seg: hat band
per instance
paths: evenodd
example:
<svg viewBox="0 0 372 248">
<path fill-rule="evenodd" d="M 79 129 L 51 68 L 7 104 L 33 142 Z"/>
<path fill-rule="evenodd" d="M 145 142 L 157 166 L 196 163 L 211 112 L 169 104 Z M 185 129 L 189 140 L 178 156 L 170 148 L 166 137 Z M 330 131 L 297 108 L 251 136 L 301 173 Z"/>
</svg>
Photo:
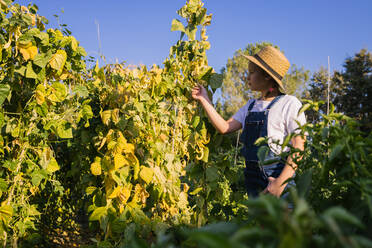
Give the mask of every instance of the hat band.
<svg viewBox="0 0 372 248">
<path fill-rule="evenodd" d="M 281 80 L 284 78 L 274 70 L 263 60 L 256 54 L 254 56 L 262 65 L 263 66 L 276 77 L 280 80 Z"/>
</svg>

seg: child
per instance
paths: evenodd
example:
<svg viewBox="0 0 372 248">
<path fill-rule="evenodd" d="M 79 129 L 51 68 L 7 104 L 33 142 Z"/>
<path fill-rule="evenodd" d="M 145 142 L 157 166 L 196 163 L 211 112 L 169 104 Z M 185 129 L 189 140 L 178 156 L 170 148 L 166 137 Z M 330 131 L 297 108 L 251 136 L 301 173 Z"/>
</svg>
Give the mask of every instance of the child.
<svg viewBox="0 0 372 248">
<path fill-rule="evenodd" d="M 192 90 L 192 97 L 196 100 L 198 100 L 208 115 L 210 121 L 219 132 L 223 134 L 229 133 L 243 128 L 243 132 L 241 136 L 241 141 L 244 145 L 242 150 L 242 154 L 245 158 L 246 166 L 244 173 L 248 195 L 255 198 L 260 192 L 272 194 L 279 197 L 285 188 L 287 183 L 284 183 L 287 179 L 293 176 L 297 165 L 292 161 L 292 157 L 288 156 L 286 164 L 280 163 L 260 166 L 257 155 L 258 147 L 253 143 L 260 137 L 268 137 L 270 150 L 268 158 L 270 159 L 281 153 L 281 146 L 273 143 L 273 141 L 278 141 L 282 143 L 286 136 L 294 132 L 298 127 L 297 120 L 302 126 L 306 121 L 305 116 L 303 113 L 298 116 L 298 112 L 301 107 L 301 103 L 296 97 L 283 94 L 284 90 L 283 85 L 281 81 L 288 70 L 290 65 L 288 60 L 280 51 L 273 47 L 267 46 L 262 49 L 254 56 L 244 56 L 250 61 L 247 82 L 251 90 L 261 92 L 261 97 L 258 99 L 251 99 L 234 115 L 230 119 L 226 121 L 217 113 L 212 104 L 204 87 L 200 85 L 196 87 Z M 297 136 L 291 139 L 292 146 L 301 150 L 304 148 L 304 140 L 301 136 Z"/>
</svg>

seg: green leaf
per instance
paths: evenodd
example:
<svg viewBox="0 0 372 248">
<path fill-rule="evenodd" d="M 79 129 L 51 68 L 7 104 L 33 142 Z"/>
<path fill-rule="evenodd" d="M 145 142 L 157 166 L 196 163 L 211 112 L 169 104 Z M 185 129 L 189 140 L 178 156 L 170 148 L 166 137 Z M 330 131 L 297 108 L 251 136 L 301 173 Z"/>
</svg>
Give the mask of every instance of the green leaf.
<svg viewBox="0 0 372 248">
<path fill-rule="evenodd" d="M 39 39 L 40 39 L 42 45 L 45 46 L 49 44 L 49 36 L 48 34 L 44 32 L 41 32 L 38 34 L 34 36 L 37 37 Z"/>
<path fill-rule="evenodd" d="M 0 178 L 0 192 L 3 191 L 1 192 L 6 192 L 8 187 L 8 185 L 6 181 L 2 178 Z"/>
<path fill-rule="evenodd" d="M 208 147 L 204 147 L 204 149 L 202 161 L 206 163 L 208 162 L 209 154 L 209 148 Z"/>
<path fill-rule="evenodd" d="M 200 116 L 194 116 L 193 118 L 192 125 L 195 129 L 198 125 L 200 121 Z"/>
<path fill-rule="evenodd" d="M 37 28 L 32 28 L 26 32 L 25 35 L 30 36 L 38 37 L 39 33 L 40 35 L 40 30 Z"/>
<path fill-rule="evenodd" d="M 52 57 L 49 62 L 50 66 L 54 69 L 58 71 L 61 71 L 63 68 L 67 59 L 67 55 L 65 51 L 63 50 L 58 50 Z"/>
<path fill-rule="evenodd" d="M 89 96 L 89 92 L 87 88 L 83 85 L 78 85 L 74 87 L 73 92 L 79 95 L 79 96 L 84 98 Z"/>
<path fill-rule="evenodd" d="M 8 96 L 10 92 L 10 86 L 7 84 L 0 84 L 0 105 L 2 105 L 5 100 Z"/>
<path fill-rule="evenodd" d="M 41 215 L 41 213 L 37 210 L 37 206 L 38 205 L 34 204 L 30 206 L 29 207 L 27 210 L 28 215 L 33 216 Z"/>
<path fill-rule="evenodd" d="M 217 180 L 219 178 L 218 169 L 215 167 L 208 167 L 206 170 L 206 178 L 208 182 L 212 182 Z"/>
<path fill-rule="evenodd" d="M 257 145 L 262 145 L 267 144 L 266 138 L 265 137 L 261 137 L 257 139 L 254 144 Z"/>
<path fill-rule="evenodd" d="M 345 146 L 345 143 L 337 143 L 336 145 L 331 148 L 331 150 L 329 160 L 332 161 L 340 154 Z"/>
<path fill-rule="evenodd" d="M 4 123 L 4 114 L 0 112 L 0 129 L 1 129 Z M 0 134 L 0 145 L 3 141 L 2 140 L 2 136 Z"/>
<path fill-rule="evenodd" d="M 84 48 L 80 46 L 79 46 L 76 51 L 77 53 L 84 57 L 88 55 L 87 54 Z"/>
<path fill-rule="evenodd" d="M 185 28 L 183 24 L 177 19 L 173 19 L 172 22 L 171 27 L 171 31 L 180 31 L 185 32 Z"/>
<path fill-rule="evenodd" d="M 311 104 L 309 103 L 307 103 L 303 105 L 299 111 L 298 114 L 299 115 L 311 107 Z"/>
<path fill-rule="evenodd" d="M 97 188 L 98 187 L 90 186 L 88 187 L 87 187 L 85 191 L 87 195 L 91 195 Z"/>
<path fill-rule="evenodd" d="M 27 65 L 26 73 L 25 77 L 28 78 L 37 79 L 38 75 L 34 72 L 32 65 L 32 62 L 29 62 Z"/>
<path fill-rule="evenodd" d="M 13 161 L 5 161 L 2 165 L 2 167 L 6 168 L 10 171 L 15 171 L 15 170 L 17 166 L 17 162 Z"/>
<path fill-rule="evenodd" d="M 201 25 L 206 15 L 207 10 L 206 8 L 202 8 L 198 15 L 196 16 L 195 21 L 195 25 L 197 26 Z"/>
<path fill-rule="evenodd" d="M 189 39 L 190 40 L 192 41 L 195 40 L 196 36 L 196 32 L 197 30 L 196 26 L 192 25 L 188 25 L 185 30 L 185 32 Z"/>
<path fill-rule="evenodd" d="M 222 74 L 214 73 L 213 73 L 210 78 L 209 84 L 213 90 L 215 90 L 221 87 L 222 85 L 223 80 L 223 76 Z"/>
<path fill-rule="evenodd" d="M 34 186 L 39 186 L 39 185 L 42 180 L 46 178 L 44 174 L 43 172 L 42 174 L 42 170 L 37 170 L 39 171 L 34 171 L 31 175 L 31 181 Z"/>
<path fill-rule="evenodd" d="M 17 124 L 17 126 L 11 130 L 11 135 L 16 138 L 17 137 L 19 137 L 20 128 Z"/>
<path fill-rule="evenodd" d="M 26 70 L 26 66 L 22 66 L 14 70 L 14 72 L 18 73 L 23 76 L 25 76 Z"/>
<path fill-rule="evenodd" d="M 53 173 L 58 170 L 60 169 L 60 168 L 57 162 L 53 156 L 49 162 L 46 169 L 48 172 Z"/>
<path fill-rule="evenodd" d="M 71 124 L 66 122 L 61 122 L 63 123 L 58 123 L 57 127 L 56 128 L 56 134 L 61 138 L 73 138 Z"/>
<path fill-rule="evenodd" d="M 259 147 L 257 154 L 258 160 L 259 158 L 260 163 L 264 163 L 264 161 L 267 156 L 269 152 L 269 147 L 267 146 L 263 146 Z"/>
<path fill-rule="evenodd" d="M 46 79 L 46 72 L 45 67 L 41 69 L 37 75 L 37 80 L 42 83 L 44 83 L 44 82 Z"/>
<path fill-rule="evenodd" d="M 68 37 L 64 36 L 61 41 L 59 45 L 62 47 L 66 47 L 67 45 L 71 43 L 71 41 L 70 37 Z"/>
<path fill-rule="evenodd" d="M 43 54 L 39 54 L 41 53 L 37 54 L 34 58 L 33 63 L 41 68 L 44 68 L 47 64 L 50 58 L 49 58 Z"/>
<path fill-rule="evenodd" d="M 310 188 L 312 176 L 312 169 L 308 170 L 306 170 L 305 173 L 299 176 L 299 180 L 297 182 L 297 190 L 300 197 L 304 197 L 309 190 Z"/>
<path fill-rule="evenodd" d="M 285 138 L 283 142 L 282 147 L 283 148 L 287 146 L 291 140 L 293 136 L 292 134 L 288 134 Z"/>
<path fill-rule="evenodd" d="M 195 195 L 199 193 L 203 188 L 201 187 L 196 188 L 194 191 L 193 191 L 189 194 L 191 195 Z"/>
<path fill-rule="evenodd" d="M 107 213 L 107 208 L 105 207 L 99 207 L 95 209 L 89 218 L 90 221 L 99 221 L 101 218 L 102 217 L 106 215 Z"/>
<path fill-rule="evenodd" d="M 82 112 L 82 116 L 84 120 L 88 120 L 94 116 L 90 105 L 86 104 L 84 106 L 83 104 Z"/>
<path fill-rule="evenodd" d="M 61 102 L 66 99 L 67 93 L 66 86 L 64 84 L 57 82 L 56 82 L 51 85 L 52 90 L 52 94 L 49 96 L 50 100 L 54 101 L 55 102 Z"/>
<path fill-rule="evenodd" d="M 199 243 L 199 247 L 209 247 L 218 248 L 235 247 L 231 245 L 230 246 L 228 239 L 224 237 L 224 235 L 221 236 L 221 234 L 215 233 L 204 232 L 200 231 L 201 232 L 196 232 L 190 235 L 189 241 L 190 240 L 197 242 L 198 245 Z"/>
<path fill-rule="evenodd" d="M 210 78 L 213 73 L 213 68 L 211 67 L 207 67 L 203 68 L 200 72 L 200 75 L 199 73 L 198 79 L 204 80 L 208 82 L 209 82 Z"/>
<path fill-rule="evenodd" d="M 364 226 L 358 218 L 353 215 L 343 208 L 338 206 L 336 207 L 332 207 L 326 210 L 323 214 L 324 217 L 329 217 L 333 219 L 341 221 L 358 227 L 363 228 Z"/>
</svg>

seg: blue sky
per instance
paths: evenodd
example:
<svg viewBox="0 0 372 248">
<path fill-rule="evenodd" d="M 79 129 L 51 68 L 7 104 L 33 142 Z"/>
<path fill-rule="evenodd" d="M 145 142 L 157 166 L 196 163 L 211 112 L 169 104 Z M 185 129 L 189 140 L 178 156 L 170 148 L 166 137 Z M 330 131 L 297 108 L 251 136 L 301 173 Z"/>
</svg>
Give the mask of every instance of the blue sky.
<svg viewBox="0 0 372 248">
<path fill-rule="evenodd" d="M 213 0 L 203 0 L 209 13 L 213 13 L 212 24 L 206 31 L 212 46 L 208 53 L 209 64 L 218 72 L 237 49 L 243 48 L 249 43 L 268 41 L 277 45 L 284 51 L 290 62 L 314 72 L 322 66 L 327 67 L 327 57 L 330 56 L 331 70 L 341 70 L 345 58 L 353 55 L 363 48 L 372 49 L 372 0 L 366 0 L 327 0 L 311 0 L 305 1 L 285 0 L 281 1 L 275 0 L 256 1 L 242 0 L 229 1 Z M 32 2 L 39 6 L 39 14 L 48 18 L 50 22 L 49 27 L 57 27 L 57 21 L 53 14 L 59 15 L 60 23 L 67 24 L 73 35 L 78 39 L 89 55 L 97 56 L 99 49 L 96 21 L 100 25 L 101 52 L 105 55 L 107 62 L 125 61 L 129 64 L 144 64 L 150 66 L 154 63 L 160 65 L 168 55 L 169 49 L 179 39 L 179 33 L 170 31 L 171 22 L 173 18 L 179 18 L 176 11 L 185 4 L 185 0 L 140 1 L 116 0 L 98 1 L 94 0 L 36 0 Z M 21 0 L 15 2 L 26 6 L 30 1 Z"/>
</svg>

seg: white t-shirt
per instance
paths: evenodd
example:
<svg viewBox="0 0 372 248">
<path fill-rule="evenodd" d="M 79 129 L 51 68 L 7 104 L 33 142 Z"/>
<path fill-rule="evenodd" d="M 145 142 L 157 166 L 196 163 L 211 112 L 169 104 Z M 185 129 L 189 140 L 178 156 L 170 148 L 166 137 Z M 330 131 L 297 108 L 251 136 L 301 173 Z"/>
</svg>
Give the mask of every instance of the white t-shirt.
<svg viewBox="0 0 372 248">
<path fill-rule="evenodd" d="M 302 105 L 302 104 L 295 96 L 287 95 L 283 95 L 271 108 L 268 117 L 267 130 L 269 141 L 269 145 L 271 149 L 274 153 L 278 155 L 282 152 L 281 146 L 273 143 L 275 140 L 282 144 L 286 136 L 291 133 L 297 133 L 300 131 L 295 129 L 299 128 L 298 127 L 297 120 L 302 127 L 306 122 L 306 118 L 303 112 L 299 116 L 298 113 Z M 234 114 L 232 118 L 238 121 L 242 124 L 243 130 L 247 113 L 248 108 L 251 103 L 254 99 L 250 99 L 247 103 Z M 260 112 L 265 110 L 270 103 L 270 101 L 256 100 L 251 112 Z M 283 151 L 288 151 L 288 147 L 284 147 Z"/>
</svg>

